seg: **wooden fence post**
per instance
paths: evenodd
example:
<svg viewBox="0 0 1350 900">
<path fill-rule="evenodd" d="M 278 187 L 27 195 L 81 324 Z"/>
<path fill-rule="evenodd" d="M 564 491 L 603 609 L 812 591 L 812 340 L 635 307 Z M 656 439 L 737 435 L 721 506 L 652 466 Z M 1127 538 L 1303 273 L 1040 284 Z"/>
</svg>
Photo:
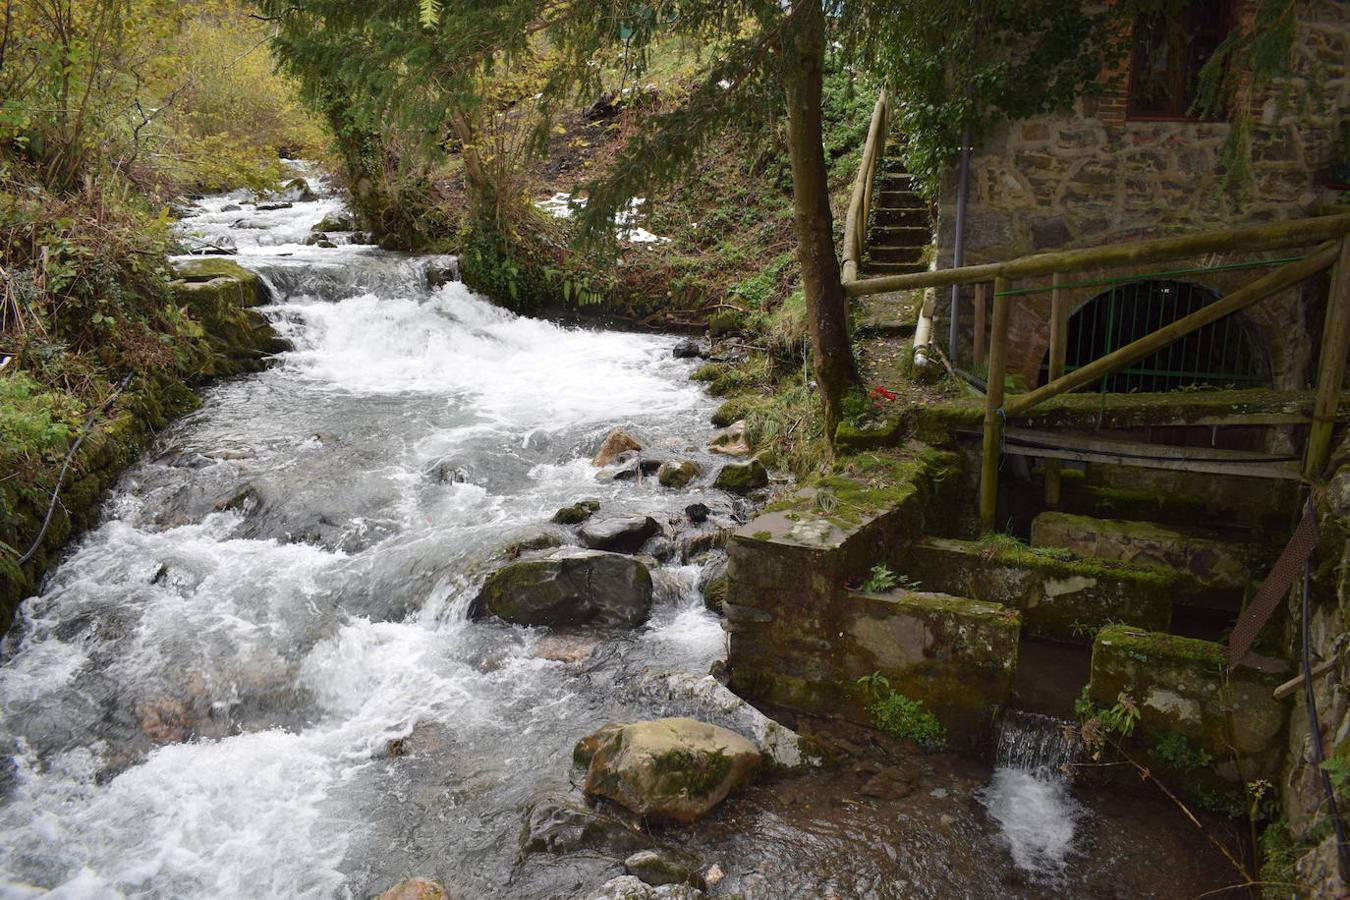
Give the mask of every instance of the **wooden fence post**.
<svg viewBox="0 0 1350 900">
<path fill-rule="evenodd" d="M 1008 280 L 1000 277 L 994 281 L 993 316 L 990 343 L 988 381 L 983 429 L 982 464 L 980 484 L 980 517 L 982 525 L 986 530 L 994 530 L 996 525 L 998 493 L 998 474 L 1000 465 L 1004 413 L 1003 408 L 1009 310 L 1013 298 L 1005 296 L 1009 285 Z"/>
<path fill-rule="evenodd" d="M 1070 312 L 1068 307 L 1069 297 L 1063 286 L 1066 282 L 1065 273 L 1055 272 L 1052 277 L 1050 339 L 1047 383 L 1065 374 L 1067 347 L 1067 329 Z M 1061 464 L 1060 460 L 1046 459 L 1045 464 L 1045 503 L 1052 508 L 1058 507 L 1061 496 Z"/>
<path fill-rule="evenodd" d="M 974 295 L 973 318 L 974 332 L 973 363 L 977 368 L 985 363 L 987 342 L 986 325 L 990 282 L 981 282 L 974 285 Z"/>
<path fill-rule="evenodd" d="M 1350 342 L 1350 234 L 1341 239 L 1340 255 L 1332 269 L 1319 362 L 1311 426 L 1306 447 L 1303 475 L 1310 479 L 1319 477 L 1328 460 L 1338 404 L 1345 374 L 1347 347 Z"/>
</svg>

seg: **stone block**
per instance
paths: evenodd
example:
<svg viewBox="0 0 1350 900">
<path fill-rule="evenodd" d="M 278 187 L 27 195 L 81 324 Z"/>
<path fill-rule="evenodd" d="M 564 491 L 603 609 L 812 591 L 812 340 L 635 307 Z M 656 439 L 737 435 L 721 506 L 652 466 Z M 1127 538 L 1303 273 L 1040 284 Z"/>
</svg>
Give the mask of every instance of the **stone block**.
<svg viewBox="0 0 1350 900">
<path fill-rule="evenodd" d="M 1183 574 L 1179 585 L 1189 593 L 1242 592 L 1254 577 L 1250 564 L 1254 551 L 1248 545 L 1206 537 L 1148 522 L 1108 519 L 1046 511 L 1038 515 L 1032 522 L 1031 543 L 1033 547 L 1064 548 L 1080 556 L 1177 569 Z"/>
<path fill-rule="evenodd" d="M 1099 631 L 1093 649 L 1089 695 L 1098 707 L 1111 707 L 1122 693 L 1130 696 L 1141 715 L 1128 744 L 1165 783 L 1208 805 L 1224 807 L 1227 801 L 1242 802 L 1245 781 L 1279 776 L 1287 707 L 1273 698 L 1272 691 L 1288 674 L 1259 672 L 1246 666 L 1228 670 L 1221 644 L 1149 631 L 1126 625 L 1113 625 Z"/>
<path fill-rule="evenodd" d="M 1028 633 L 1064 639 L 1080 638 L 1111 622 L 1144 623 L 1139 626 L 1164 630 L 1170 625 L 1173 597 L 1179 575 L 1174 571 L 1106 561 L 1076 559 L 1053 552 L 1003 542 L 980 542 L 927 538 L 914 544 L 900 568 L 902 573 L 918 582 L 923 588 L 1021 609 Z"/>
<path fill-rule="evenodd" d="M 893 591 L 883 594 L 848 594 L 840 623 L 843 634 L 841 660 L 845 682 L 878 672 L 885 676 L 893 690 L 920 702 L 944 724 L 951 746 L 974 750 L 991 744 L 994 725 L 1008 698 L 1016 669 L 1021 618 L 1017 611 L 1000 605 L 930 592 Z"/>
</svg>

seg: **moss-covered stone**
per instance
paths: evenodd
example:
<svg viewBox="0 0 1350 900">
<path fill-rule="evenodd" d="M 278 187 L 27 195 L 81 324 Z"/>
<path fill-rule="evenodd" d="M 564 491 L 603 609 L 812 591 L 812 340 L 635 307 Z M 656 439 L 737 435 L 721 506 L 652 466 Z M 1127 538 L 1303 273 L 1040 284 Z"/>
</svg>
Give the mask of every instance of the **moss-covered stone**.
<svg viewBox="0 0 1350 900">
<path fill-rule="evenodd" d="M 559 509 L 549 520 L 555 524 L 570 525 L 578 524 L 587 520 L 600 508 L 600 501 L 592 499 L 587 499 Z"/>
<path fill-rule="evenodd" d="M 755 405 L 755 399 L 747 397 L 734 397 L 721 404 L 710 418 L 711 424 L 720 428 L 725 428 L 738 421 L 745 419 L 747 414 Z"/>
<path fill-rule="evenodd" d="M 662 464 L 657 473 L 658 482 L 661 486 L 674 489 L 684 488 L 702 473 L 700 466 L 692 461 L 669 461 Z"/>
<path fill-rule="evenodd" d="M 1222 806 L 1225 799 L 1242 803 L 1245 782 L 1279 775 L 1287 710 L 1271 693 L 1288 673 L 1262 672 L 1244 666 L 1228 669 L 1221 644 L 1155 632 L 1128 625 L 1112 625 L 1099 631 L 1093 649 L 1089 698 L 1099 707 L 1111 707 L 1122 693 L 1130 696 L 1142 715 L 1128 743 L 1169 786 L 1211 806 Z M 1176 735 L 1182 737 L 1192 752 L 1183 756 L 1168 749 L 1177 743 Z M 1193 765 L 1201 753 L 1212 761 L 1204 768 Z"/>
<path fill-rule="evenodd" d="M 1043 548 L 1030 548 L 1010 540 L 965 541 L 929 537 L 915 543 L 897 570 L 929 589 L 1001 604 L 1022 611 L 1030 633 L 1064 639 L 1085 639 L 1102 626 L 1115 622 L 1132 622 L 1162 631 L 1170 625 L 1174 591 L 1179 576 L 1175 570 L 1092 559 L 1077 559 Z"/>
<path fill-rule="evenodd" d="M 768 485 L 769 481 L 768 472 L 759 460 L 751 460 L 746 463 L 728 463 L 719 470 L 714 482 L 713 488 L 739 494 L 746 494 Z"/>
</svg>

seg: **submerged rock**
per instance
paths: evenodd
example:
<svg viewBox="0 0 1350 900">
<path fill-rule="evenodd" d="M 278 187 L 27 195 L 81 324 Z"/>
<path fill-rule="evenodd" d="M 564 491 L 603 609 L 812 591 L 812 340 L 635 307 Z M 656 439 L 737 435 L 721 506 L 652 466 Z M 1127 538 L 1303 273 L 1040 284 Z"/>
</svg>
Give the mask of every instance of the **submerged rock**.
<svg viewBox="0 0 1350 900">
<path fill-rule="evenodd" d="M 583 526 L 578 533 L 583 544 L 590 549 L 630 554 L 638 552 L 648 539 L 660 533 L 662 528 L 656 520 L 648 516 L 634 516 L 589 523 Z"/>
<path fill-rule="evenodd" d="M 702 503 L 693 503 L 685 508 L 685 513 L 691 523 L 700 524 L 707 521 L 711 512 L 710 508 L 706 505 Z"/>
<path fill-rule="evenodd" d="M 743 464 L 729 463 L 720 469 L 713 484 L 715 488 L 738 494 L 745 494 L 768 485 L 769 479 L 767 471 L 763 464 L 756 459 Z"/>
<path fill-rule="evenodd" d="M 701 358 L 707 356 L 699 344 L 699 343 L 691 339 L 685 339 L 676 344 L 672 351 L 674 358 L 680 359 Z"/>
<path fill-rule="evenodd" d="M 658 482 L 661 486 L 676 489 L 683 488 L 700 475 L 702 470 L 697 463 L 686 460 L 684 461 L 669 461 L 662 464 L 657 472 Z"/>
<path fill-rule="evenodd" d="M 621 429 L 614 429 L 605 440 L 596 454 L 592 461 L 594 466 L 601 468 L 612 464 L 620 458 L 624 453 L 642 451 L 642 445 Z"/>
<path fill-rule="evenodd" d="M 655 887 L 670 884 L 686 884 L 701 888 L 703 884 L 701 860 L 693 854 L 672 847 L 661 847 L 637 852 L 624 860 L 625 871 L 648 885 Z"/>
<path fill-rule="evenodd" d="M 732 792 L 748 781 L 762 760 L 761 752 L 749 740 L 722 727 L 686 718 L 671 718 L 631 723 L 611 723 L 578 743 L 573 760 L 587 764 L 585 791 L 591 795 L 605 797 L 653 822 L 689 823 L 705 815 Z"/>
<path fill-rule="evenodd" d="M 592 499 L 588 499 L 560 509 L 551 517 L 551 523 L 569 525 L 578 524 L 590 518 L 600 507 L 600 501 Z"/>
<path fill-rule="evenodd" d="M 460 895 L 456 892 L 449 891 L 437 882 L 424 879 L 417 878 L 403 881 L 381 894 L 377 900 L 456 900 Z"/>
<path fill-rule="evenodd" d="M 635 626 L 644 623 L 649 616 L 653 589 L 651 576 L 646 566 L 630 556 L 594 550 L 564 549 L 542 557 L 523 559 L 509 564 L 491 574 L 470 607 L 470 617 L 477 618 L 491 614 L 515 624 L 558 626 L 590 624 Z"/>
<path fill-rule="evenodd" d="M 562 797 L 546 797 L 533 804 L 527 811 L 521 837 L 522 854 L 543 853 L 559 854 L 585 850 L 617 855 L 629 854 L 650 847 L 653 843 L 648 836 L 629 827 L 618 820 Z"/>
</svg>

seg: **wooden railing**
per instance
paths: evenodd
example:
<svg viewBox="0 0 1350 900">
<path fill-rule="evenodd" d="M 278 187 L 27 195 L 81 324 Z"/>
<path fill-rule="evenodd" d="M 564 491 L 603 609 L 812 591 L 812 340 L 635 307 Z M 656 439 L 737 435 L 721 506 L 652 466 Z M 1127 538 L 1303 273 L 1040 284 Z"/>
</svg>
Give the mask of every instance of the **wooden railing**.
<svg viewBox="0 0 1350 900">
<path fill-rule="evenodd" d="M 988 378 L 983 428 L 980 516 L 986 528 L 995 526 L 1000 454 L 1006 419 L 1022 415 L 1049 398 L 1086 386 L 1115 373 L 1215 321 L 1242 310 L 1325 269 L 1333 268 L 1319 359 L 1315 395 L 1302 469 L 1304 478 L 1318 477 L 1328 458 L 1350 340 L 1350 215 L 1338 215 L 1077 250 L 1032 255 L 1004 262 L 848 282 L 843 286 L 848 297 L 993 280 L 993 312 L 989 335 Z M 1303 258 L 1282 265 L 1248 285 L 1068 373 L 1065 364 L 1070 297 L 1064 275 L 1167 261 L 1214 253 L 1255 252 L 1317 245 Z M 1013 279 L 1051 276 L 1051 327 L 1048 383 L 1031 391 L 1004 398 L 1009 324 L 1013 304 L 1022 298 L 1013 295 Z"/>
<path fill-rule="evenodd" d="M 845 222 L 841 279 L 845 284 L 856 281 L 865 252 L 877 169 L 885 155 L 888 109 L 887 95 L 883 89 L 879 95 L 874 108 L 858 172 L 853 186 Z"/>
</svg>

